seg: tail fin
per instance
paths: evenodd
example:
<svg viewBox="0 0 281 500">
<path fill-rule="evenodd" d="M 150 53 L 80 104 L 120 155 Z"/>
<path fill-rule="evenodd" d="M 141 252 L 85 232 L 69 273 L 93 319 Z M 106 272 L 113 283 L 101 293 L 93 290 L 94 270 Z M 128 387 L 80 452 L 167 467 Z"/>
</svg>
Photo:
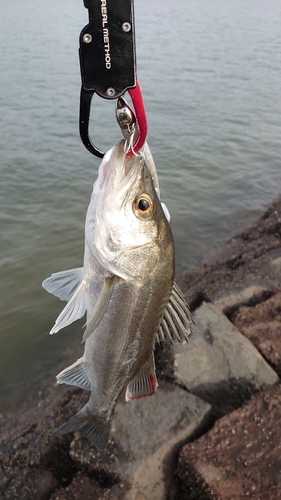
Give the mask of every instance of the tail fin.
<svg viewBox="0 0 281 500">
<path fill-rule="evenodd" d="M 102 450 L 106 448 L 108 442 L 111 426 L 111 420 L 107 420 L 104 418 L 95 416 L 91 413 L 86 405 L 75 415 L 69 420 L 54 431 L 52 435 L 56 436 L 59 435 L 66 434 L 70 432 L 80 431 L 88 438 L 90 442 L 94 444 L 97 448 Z"/>
</svg>

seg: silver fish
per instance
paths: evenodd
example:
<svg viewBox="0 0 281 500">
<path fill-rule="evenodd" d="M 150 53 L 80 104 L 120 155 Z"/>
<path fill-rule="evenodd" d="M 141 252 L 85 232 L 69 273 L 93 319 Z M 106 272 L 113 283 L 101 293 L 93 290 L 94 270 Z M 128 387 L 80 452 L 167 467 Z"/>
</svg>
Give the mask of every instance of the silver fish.
<svg viewBox="0 0 281 500">
<path fill-rule="evenodd" d="M 147 144 L 140 155 L 126 158 L 125 142 L 121 141 L 107 152 L 100 166 L 87 213 L 85 227 L 84 267 L 53 274 L 42 283 L 44 288 L 68 303 L 57 319 L 50 333 L 54 333 L 87 313 L 86 327 L 83 338 L 85 345 L 84 356 L 57 375 L 57 381 L 77 386 L 92 391 L 88 403 L 74 416 L 55 431 L 55 435 L 81 430 L 96 447 L 104 449 L 108 441 L 114 407 L 122 391 L 126 388 L 126 401 L 154 394 L 157 386 L 153 353 L 155 342 L 162 340 L 187 340 L 191 330 L 191 318 L 189 310 L 181 291 L 174 281 L 174 250 L 173 239 L 167 216 L 167 212 L 160 202 L 158 181 L 155 167 Z"/>
</svg>

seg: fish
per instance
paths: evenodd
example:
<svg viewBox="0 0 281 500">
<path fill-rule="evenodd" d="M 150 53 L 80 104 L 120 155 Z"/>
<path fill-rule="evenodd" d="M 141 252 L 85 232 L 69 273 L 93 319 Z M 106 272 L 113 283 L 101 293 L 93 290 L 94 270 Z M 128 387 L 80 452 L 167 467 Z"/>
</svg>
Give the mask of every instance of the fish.
<svg viewBox="0 0 281 500">
<path fill-rule="evenodd" d="M 175 280 L 175 266 L 174 245 L 167 207 L 161 203 L 159 185 L 155 166 L 147 143 L 138 155 L 126 157 L 126 141 L 122 140 L 106 153 L 99 168 L 97 180 L 94 184 L 85 222 L 85 246 L 83 267 L 51 274 L 42 284 L 45 289 L 67 303 L 50 332 L 55 333 L 86 314 L 85 330 L 83 335 L 84 355 L 57 375 L 57 382 L 69 384 L 90 391 L 89 401 L 79 412 L 53 432 L 54 436 L 80 430 L 98 449 L 104 449 L 108 442 L 115 405 L 124 389 L 126 401 L 137 399 L 154 394 L 158 385 L 155 371 L 154 350 L 156 342 L 188 340 L 192 327 L 191 313 L 183 295 Z"/>
</svg>

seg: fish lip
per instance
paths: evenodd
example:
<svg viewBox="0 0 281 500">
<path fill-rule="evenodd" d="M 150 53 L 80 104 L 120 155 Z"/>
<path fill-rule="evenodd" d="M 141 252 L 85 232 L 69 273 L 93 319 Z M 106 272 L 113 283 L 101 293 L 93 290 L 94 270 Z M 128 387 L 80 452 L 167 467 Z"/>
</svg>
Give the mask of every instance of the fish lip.
<svg viewBox="0 0 281 500">
<path fill-rule="evenodd" d="M 128 174 L 127 173 L 128 180 L 129 186 L 127 186 L 127 191 L 121 203 L 121 208 L 123 208 L 127 203 L 131 195 L 131 194 L 136 177 L 139 175 L 141 176 L 143 172 L 143 167 L 144 163 L 140 161 L 139 162 L 135 161 L 135 165 L 132 166 Z M 126 178 L 125 176 L 124 181 Z M 141 171 L 138 170 L 141 169 Z"/>
<path fill-rule="evenodd" d="M 114 163 L 114 167 L 107 169 L 107 181 L 109 181 L 112 174 L 114 175 L 113 185 L 108 182 L 108 191 L 105 197 L 105 202 L 110 205 L 114 201 L 118 201 L 120 209 L 122 209 L 130 197 L 135 182 L 138 175 L 142 175 L 144 171 L 144 167 L 145 163 L 143 155 L 139 154 L 132 157 L 126 157 L 126 152 L 124 149 L 124 141 L 121 141 Z M 119 155 L 121 152 L 123 156 L 120 166 Z"/>
<path fill-rule="evenodd" d="M 144 176 L 144 167 L 146 164 L 143 152 L 138 153 L 131 157 L 127 157 L 126 140 L 121 140 L 117 145 L 107 152 L 104 158 L 104 164 L 102 172 L 102 177 L 99 185 L 100 191 L 99 191 L 104 200 L 104 202 L 110 206 L 113 202 L 118 200 L 119 209 L 123 209 L 131 195 L 132 189 L 138 175 L 145 177 Z"/>
</svg>

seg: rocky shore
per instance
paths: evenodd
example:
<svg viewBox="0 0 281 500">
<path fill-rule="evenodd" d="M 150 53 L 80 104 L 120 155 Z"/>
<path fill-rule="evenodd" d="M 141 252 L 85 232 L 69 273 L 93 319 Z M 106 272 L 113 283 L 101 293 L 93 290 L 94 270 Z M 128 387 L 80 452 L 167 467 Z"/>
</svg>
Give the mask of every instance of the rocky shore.
<svg viewBox="0 0 281 500">
<path fill-rule="evenodd" d="M 53 379 L 32 407 L 20 412 L 4 415 L 1 422 L 0 465 L 0 498 L 10 500 L 115 500 L 119 499 L 138 500 L 237 500 L 245 498 L 275 500 L 281 498 L 281 391 L 279 380 L 281 374 L 281 197 L 253 224 L 239 233 L 200 268 L 188 270 L 176 278 L 192 309 L 196 326 L 189 343 L 174 345 L 162 344 L 156 348 L 156 359 L 159 387 L 156 395 L 125 404 L 123 400 L 118 402 L 114 416 L 111 439 L 105 452 L 98 451 L 78 433 L 51 438 L 52 431 L 79 410 L 88 398 L 88 394 L 79 389 L 65 386 L 55 387 Z"/>
</svg>

